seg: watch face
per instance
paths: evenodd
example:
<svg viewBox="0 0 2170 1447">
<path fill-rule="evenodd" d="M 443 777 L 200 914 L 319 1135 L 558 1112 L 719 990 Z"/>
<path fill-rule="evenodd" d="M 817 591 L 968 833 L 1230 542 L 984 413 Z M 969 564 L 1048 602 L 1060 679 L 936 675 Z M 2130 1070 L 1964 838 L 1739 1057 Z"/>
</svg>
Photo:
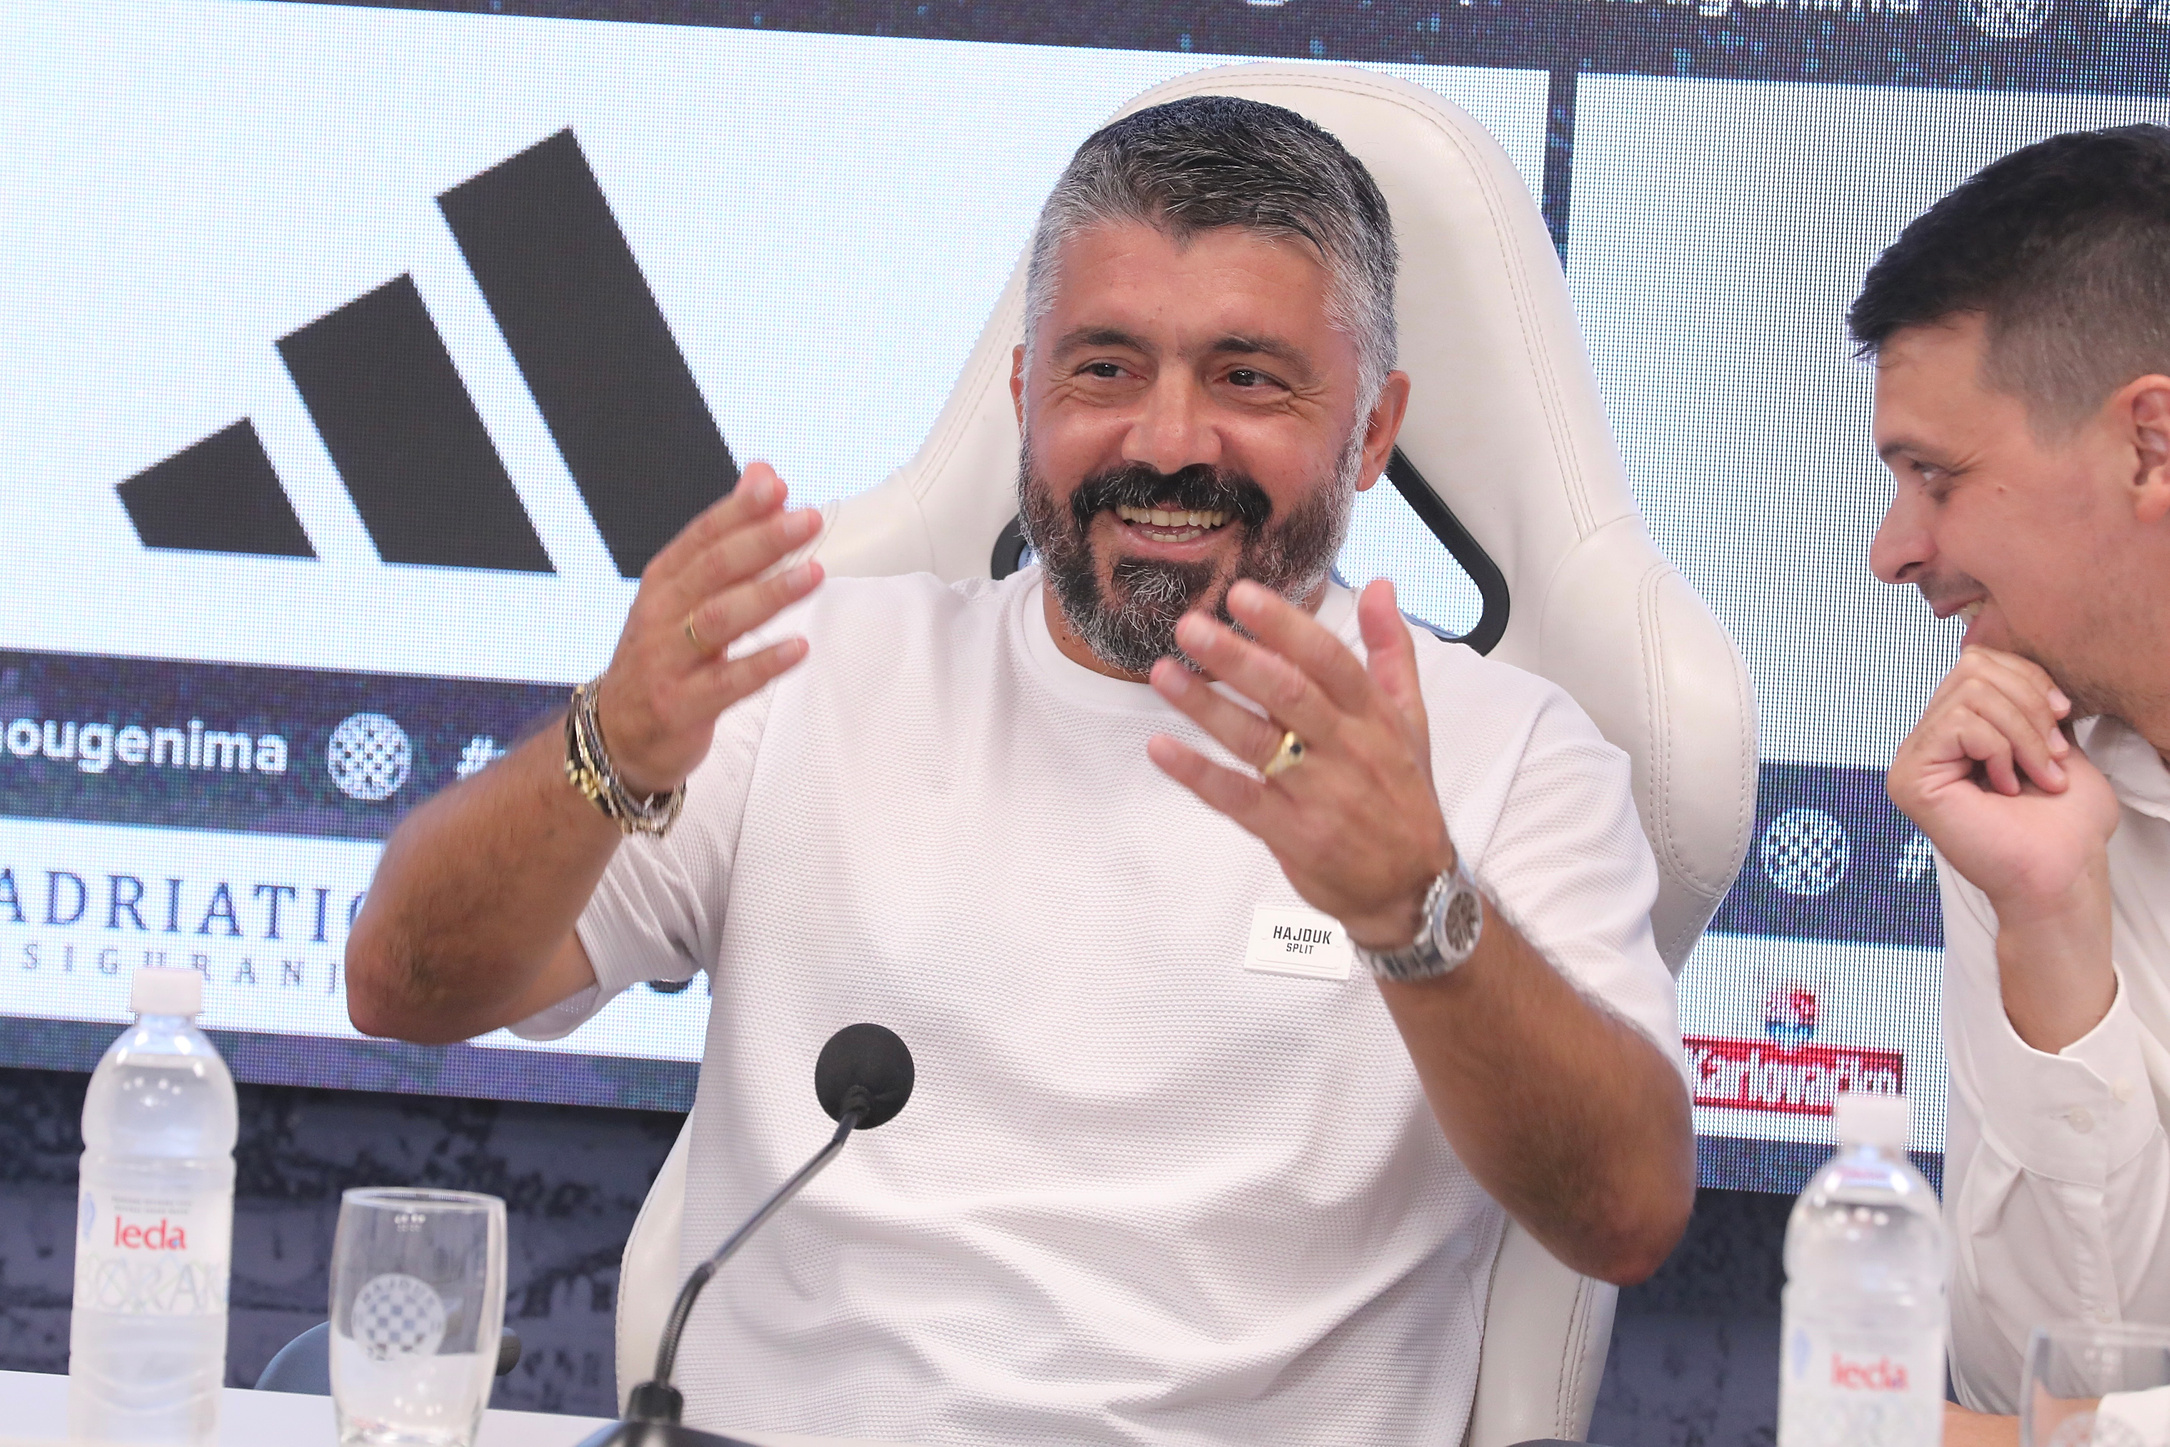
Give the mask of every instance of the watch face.
<svg viewBox="0 0 2170 1447">
<path fill-rule="evenodd" d="M 1465 954 L 1474 947 L 1481 926 L 1482 916 L 1481 896 L 1473 889 L 1464 889 L 1456 893 L 1448 902 L 1440 920 L 1438 935 L 1444 951 L 1457 955 Z"/>
</svg>

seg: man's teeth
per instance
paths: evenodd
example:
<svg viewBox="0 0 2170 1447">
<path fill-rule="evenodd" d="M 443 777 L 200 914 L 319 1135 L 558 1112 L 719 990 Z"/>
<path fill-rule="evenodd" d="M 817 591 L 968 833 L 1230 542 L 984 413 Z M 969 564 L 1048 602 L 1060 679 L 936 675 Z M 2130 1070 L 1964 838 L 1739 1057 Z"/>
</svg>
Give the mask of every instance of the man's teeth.
<svg viewBox="0 0 2170 1447">
<path fill-rule="evenodd" d="M 1224 525 L 1230 518 L 1228 511 L 1216 510 L 1212 511 L 1149 509 L 1120 505 L 1116 510 L 1119 518 L 1126 522 L 1162 528 L 1192 528 L 1213 529 Z"/>
<path fill-rule="evenodd" d="M 1981 612 L 1985 601 L 1978 599 L 1963 606 L 1956 615 L 1964 623 L 1970 625 Z"/>
</svg>

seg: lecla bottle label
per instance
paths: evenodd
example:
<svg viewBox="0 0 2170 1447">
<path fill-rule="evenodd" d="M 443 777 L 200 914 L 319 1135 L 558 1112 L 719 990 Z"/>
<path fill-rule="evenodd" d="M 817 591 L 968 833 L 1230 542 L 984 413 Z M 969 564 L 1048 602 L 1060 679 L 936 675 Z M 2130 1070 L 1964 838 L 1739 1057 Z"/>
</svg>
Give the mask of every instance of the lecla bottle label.
<svg viewBox="0 0 2170 1447">
<path fill-rule="evenodd" d="M 231 1196 L 223 1192 L 199 1196 L 161 1195 L 86 1185 L 80 1191 L 74 1303 L 77 1308 L 124 1314 L 171 1316 L 217 1315 L 226 1312 L 232 1219 Z"/>
<path fill-rule="evenodd" d="M 1942 1435 L 1944 1382 L 1944 1344 L 1941 1332 L 1877 1333 L 1836 1332 L 1795 1324 L 1787 1329 L 1782 1374 L 1779 1447 L 1935 1447 Z"/>
</svg>

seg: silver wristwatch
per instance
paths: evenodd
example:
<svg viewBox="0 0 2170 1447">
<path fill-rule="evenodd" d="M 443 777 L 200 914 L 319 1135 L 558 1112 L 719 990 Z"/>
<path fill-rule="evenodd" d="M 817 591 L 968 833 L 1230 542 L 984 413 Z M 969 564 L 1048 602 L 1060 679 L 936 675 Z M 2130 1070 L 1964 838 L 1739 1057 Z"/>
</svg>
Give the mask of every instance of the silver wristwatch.
<svg viewBox="0 0 2170 1447">
<path fill-rule="evenodd" d="M 1414 982 L 1442 978 L 1468 960 L 1481 937 L 1484 900 L 1459 856 L 1454 866 L 1436 877 L 1424 899 L 1417 938 L 1408 947 L 1383 953 L 1355 945 L 1354 954 L 1376 978 L 1401 982 Z"/>
</svg>

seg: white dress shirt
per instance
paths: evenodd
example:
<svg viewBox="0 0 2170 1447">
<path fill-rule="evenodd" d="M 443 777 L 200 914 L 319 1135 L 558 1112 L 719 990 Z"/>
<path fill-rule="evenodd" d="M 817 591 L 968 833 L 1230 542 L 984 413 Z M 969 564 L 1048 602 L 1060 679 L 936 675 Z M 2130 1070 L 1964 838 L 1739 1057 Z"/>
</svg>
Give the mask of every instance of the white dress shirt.
<svg viewBox="0 0 2170 1447">
<path fill-rule="evenodd" d="M 2123 724 L 2104 717 L 2081 729 L 2081 746 L 2112 784 L 2122 811 L 2107 852 L 2113 895 L 2113 956 L 2119 986 L 2111 1010 L 2086 1036 L 2052 1055 L 2021 1041 L 2003 1009 L 1995 950 L 1996 918 L 1987 898 L 1939 858 L 1946 935 L 1945 1014 L 1951 1085 L 1944 1191 L 1945 1217 L 1953 1238 L 1951 1369 L 1959 1399 L 1979 1411 L 2016 1412 L 2027 1340 L 2033 1327 L 2061 1322 L 2170 1324 L 2170 1057 L 2170 771 L 2149 743 Z"/>
</svg>

